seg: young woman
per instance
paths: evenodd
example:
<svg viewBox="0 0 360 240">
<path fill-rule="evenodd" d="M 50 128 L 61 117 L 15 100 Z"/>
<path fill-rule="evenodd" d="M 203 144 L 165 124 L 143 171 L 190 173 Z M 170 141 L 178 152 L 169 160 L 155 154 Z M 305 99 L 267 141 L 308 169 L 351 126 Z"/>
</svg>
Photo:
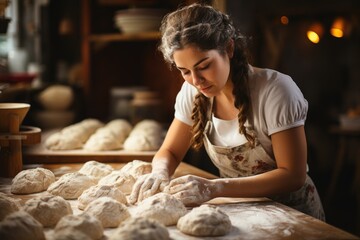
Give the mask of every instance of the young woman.
<svg viewBox="0 0 360 240">
<path fill-rule="evenodd" d="M 295 83 L 289 76 L 273 70 L 254 67 L 248 64 L 244 39 L 234 27 L 228 16 L 207 5 L 193 4 L 179 9 L 164 18 L 161 27 L 162 39 L 160 47 L 166 61 L 178 69 L 185 80 L 181 89 L 177 96 L 175 106 L 175 116 L 161 147 L 154 157 L 152 163 L 153 168 L 152 173 L 142 176 L 135 184 L 129 201 L 134 203 L 154 194 L 160 189 L 172 194 L 187 205 L 197 205 L 216 197 L 268 197 L 319 219 L 325 220 L 322 205 L 315 186 L 307 173 L 307 146 L 304 126 L 308 108 L 308 103 Z M 204 146 L 210 158 L 220 171 L 221 178 L 212 180 L 190 175 L 170 180 L 170 178 L 190 147 L 198 149 Z"/>
</svg>

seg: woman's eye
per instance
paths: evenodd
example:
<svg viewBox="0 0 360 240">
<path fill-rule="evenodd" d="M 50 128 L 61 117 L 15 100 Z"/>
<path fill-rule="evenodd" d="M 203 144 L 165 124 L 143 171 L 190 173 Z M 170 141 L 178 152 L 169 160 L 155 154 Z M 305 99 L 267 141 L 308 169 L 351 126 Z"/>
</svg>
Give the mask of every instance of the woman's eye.
<svg viewBox="0 0 360 240">
<path fill-rule="evenodd" d="M 208 64 L 202 67 L 199 67 L 199 70 L 204 70 L 208 68 L 210 64 Z"/>
</svg>

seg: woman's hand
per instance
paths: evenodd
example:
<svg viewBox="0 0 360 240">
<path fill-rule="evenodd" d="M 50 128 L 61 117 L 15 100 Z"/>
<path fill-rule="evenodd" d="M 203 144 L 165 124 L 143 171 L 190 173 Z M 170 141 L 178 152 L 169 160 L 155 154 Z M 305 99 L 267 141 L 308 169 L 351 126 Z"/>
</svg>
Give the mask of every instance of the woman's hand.
<svg viewBox="0 0 360 240">
<path fill-rule="evenodd" d="M 158 192 L 162 191 L 169 182 L 169 179 L 168 174 L 160 172 L 161 173 L 157 172 L 158 173 L 151 173 L 144 175 L 140 176 L 136 182 L 133 187 L 132 192 L 129 198 L 129 202 L 132 204 L 137 203 L 135 202 L 140 202 L 144 199 L 153 195 Z"/>
<path fill-rule="evenodd" d="M 164 192 L 171 194 L 175 197 L 183 202 L 187 206 L 192 206 L 199 205 L 213 198 L 213 190 L 215 186 L 213 182 L 210 180 L 196 176 L 192 175 L 188 175 L 174 179 L 165 187 Z"/>
</svg>

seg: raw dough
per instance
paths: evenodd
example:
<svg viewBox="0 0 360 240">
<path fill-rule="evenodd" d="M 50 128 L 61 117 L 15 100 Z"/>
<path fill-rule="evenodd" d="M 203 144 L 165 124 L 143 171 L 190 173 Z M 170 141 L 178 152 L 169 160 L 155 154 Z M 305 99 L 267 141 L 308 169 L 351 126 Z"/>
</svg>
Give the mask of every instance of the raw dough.
<svg viewBox="0 0 360 240">
<path fill-rule="evenodd" d="M 71 199 L 77 199 L 85 190 L 94 185 L 96 185 L 96 181 L 93 179 L 84 174 L 77 172 L 72 172 L 74 173 L 69 173 L 65 174 L 62 176 L 55 182 L 50 185 L 47 191 L 52 194 L 55 195 L 60 196 L 68 200 Z"/>
<path fill-rule="evenodd" d="M 40 196 L 35 198 L 29 199 L 24 205 L 22 209 L 31 215 L 45 227 L 54 227 L 61 218 L 66 215 L 73 214 L 73 212 L 70 203 L 63 198 L 59 196 L 55 196 L 49 195 L 51 196 Z"/>
<path fill-rule="evenodd" d="M 65 231 L 79 231 L 87 235 L 92 239 L 98 239 L 102 238 L 103 234 L 103 228 L 101 223 L 97 218 L 86 213 L 82 213 L 78 215 L 69 215 L 65 216 L 62 218 L 60 220 L 57 224 L 54 229 L 54 235 L 60 234 L 60 232 Z"/>
<path fill-rule="evenodd" d="M 159 193 L 145 199 L 136 206 L 133 213 L 134 216 L 140 216 L 153 219 L 167 226 L 174 225 L 177 223 L 178 219 L 187 213 L 187 209 L 182 202 L 171 195 L 166 193 Z"/>
<path fill-rule="evenodd" d="M 104 125 L 100 120 L 88 118 L 78 123 L 68 126 L 64 128 L 59 132 L 55 133 L 45 140 L 45 144 L 46 148 L 53 150 L 67 150 L 78 149 L 83 147 L 83 145 L 96 130 Z"/>
<path fill-rule="evenodd" d="M 100 185 L 113 185 L 115 186 L 125 194 L 127 194 L 127 195 L 131 193 L 133 185 L 135 184 L 136 180 L 132 175 L 118 171 L 113 171 L 112 173 L 108 175 L 101 179 L 100 180 L 98 183 Z"/>
<path fill-rule="evenodd" d="M 221 236 L 226 235 L 230 230 L 232 226 L 229 216 L 219 209 L 218 207 L 210 205 L 202 205 L 199 207 L 194 208 L 188 213 L 179 219 L 177 224 L 177 228 L 182 232 L 186 234 L 202 237 Z"/>
<path fill-rule="evenodd" d="M 85 212 L 99 219 L 102 224 L 103 228 L 114 227 L 118 227 L 121 222 L 130 217 L 130 213 L 125 205 L 109 197 L 102 197 L 97 199 L 92 202 L 85 208 Z"/>
<path fill-rule="evenodd" d="M 123 144 L 125 140 L 128 136 L 132 129 L 131 124 L 127 120 L 123 119 L 116 119 L 111 121 L 103 127 L 98 129 L 88 140 L 84 146 L 84 149 L 92 151 L 99 151 L 114 150 L 123 148 Z"/>
<path fill-rule="evenodd" d="M 146 240 L 169 240 L 170 238 L 168 229 L 162 224 L 152 219 L 148 219 L 141 217 L 137 217 L 135 218 L 131 218 L 123 222 L 113 233 L 109 238 L 109 240 L 129 239 L 133 240 L 137 239 Z"/>
<path fill-rule="evenodd" d="M 120 172 L 125 173 L 127 173 L 131 175 L 136 179 L 142 175 L 150 173 L 152 169 L 152 167 L 151 163 L 139 160 L 134 160 L 130 162 L 129 162 L 121 168 Z"/>
<path fill-rule="evenodd" d="M 12 181 L 11 189 L 11 193 L 16 194 L 27 194 L 41 192 L 47 190 L 47 189 L 51 183 L 55 182 L 55 175 L 50 170 L 43 168 L 37 168 L 33 169 L 30 169 L 24 170 L 20 172 L 16 175 Z"/>
<path fill-rule="evenodd" d="M 60 231 L 55 232 L 51 235 L 50 235 L 48 240 L 93 240 L 91 237 L 82 232 L 81 231 L 69 228 L 67 228 Z"/>
<path fill-rule="evenodd" d="M 93 161 L 88 161 L 85 163 L 83 165 L 78 172 L 86 175 L 93 178 L 98 182 L 100 179 L 109 174 L 114 170 L 112 166 L 99 162 L 95 161 L 91 160 Z"/>
<path fill-rule="evenodd" d="M 78 199 L 78 207 L 80 210 L 84 210 L 88 204 L 101 197 L 110 197 L 114 199 L 123 204 L 127 204 L 127 200 L 125 194 L 115 186 L 113 185 L 96 185 L 91 187 L 84 191 Z"/>
<path fill-rule="evenodd" d="M 5 194 L 1 192 L 0 193 L 0 221 L 1 221 L 8 215 L 19 210 L 21 206 L 20 204 L 20 200 L 10 197 Z"/>
<path fill-rule="evenodd" d="M 45 240 L 45 236 L 43 230 L 43 226 L 29 214 L 24 211 L 17 211 L 7 216 L 4 220 L 0 222 L 0 239 L 5 240 L 11 239 L 32 240 Z"/>
</svg>

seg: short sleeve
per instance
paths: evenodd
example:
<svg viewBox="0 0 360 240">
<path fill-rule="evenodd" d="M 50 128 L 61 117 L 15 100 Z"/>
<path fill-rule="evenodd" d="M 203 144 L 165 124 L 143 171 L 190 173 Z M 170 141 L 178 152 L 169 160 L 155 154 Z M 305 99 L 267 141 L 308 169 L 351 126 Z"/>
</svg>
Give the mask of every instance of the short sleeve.
<svg viewBox="0 0 360 240">
<path fill-rule="evenodd" d="M 264 106 L 265 119 L 267 124 L 268 130 L 268 135 L 295 127 L 297 127 L 305 124 L 308 108 L 308 102 L 304 97 L 301 91 L 293 80 L 288 76 L 283 74 L 279 74 L 277 78 L 269 84 L 267 93 L 266 102 Z"/>
<path fill-rule="evenodd" d="M 186 124 L 192 126 L 193 122 L 191 118 L 193 106 L 193 104 L 195 97 L 198 92 L 197 89 L 185 81 L 182 86 L 178 94 L 177 95 L 175 105 L 175 118 Z"/>
</svg>

